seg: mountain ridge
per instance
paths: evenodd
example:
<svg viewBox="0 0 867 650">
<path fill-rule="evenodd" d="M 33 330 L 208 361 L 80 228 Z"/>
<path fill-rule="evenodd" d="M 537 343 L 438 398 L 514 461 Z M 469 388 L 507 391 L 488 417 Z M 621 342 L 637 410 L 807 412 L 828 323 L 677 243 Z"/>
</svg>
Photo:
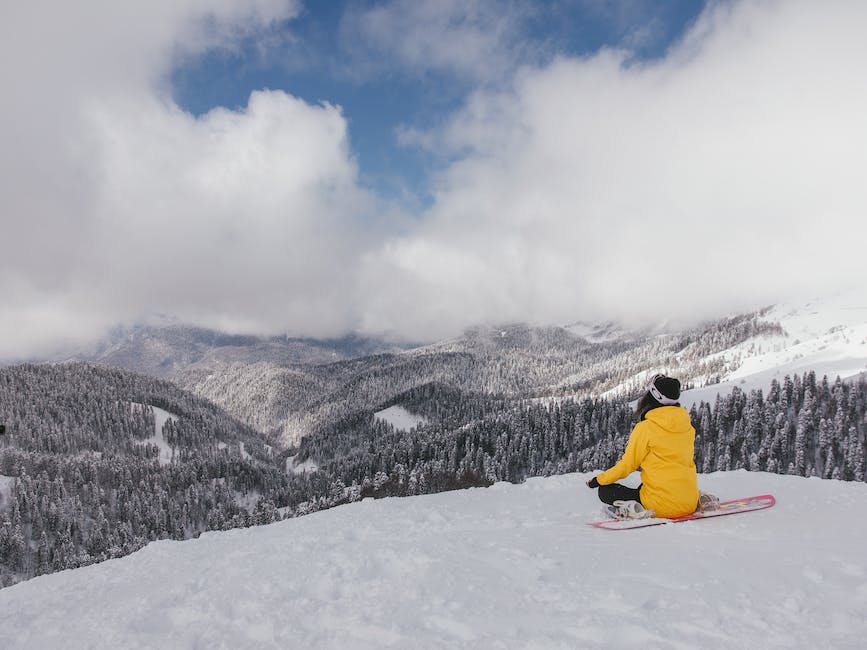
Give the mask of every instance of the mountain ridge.
<svg viewBox="0 0 867 650">
<path fill-rule="evenodd" d="M 142 329 L 119 339 L 92 358 L 97 363 L 125 367 L 172 380 L 182 387 L 216 403 L 236 417 L 275 438 L 282 446 L 293 446 L 319 428 L 357 410 L 375 410 L 408 390 L 435 381 L 463 390 L 549 401 L 592 396 L 619 399 L 635 398 L 649 372 L 662 371 L 682 379 L 685 404 L 714 399 L 717 392 L 729 392 L 733 386 L 769 388 L 771 378 L 813 370 L 847 378 L 867 370 L 867 311 L 848 304 L 846 296 L 800 304 L 779 305 L 748 313 L 729 316 L 681 330 L 660 327 L 632 330 L 610 322 L 536 327 L 518 323 L 470 328 L 459 337 L 418 346 L 402 346 L 376 339 L 350 338 L 345 342 L 232 336 L 180 326 Z M 833 338 L 855 341 L 834 357 Z M 823 310 L 834 314 L 829 321 Z"/>
</svg>

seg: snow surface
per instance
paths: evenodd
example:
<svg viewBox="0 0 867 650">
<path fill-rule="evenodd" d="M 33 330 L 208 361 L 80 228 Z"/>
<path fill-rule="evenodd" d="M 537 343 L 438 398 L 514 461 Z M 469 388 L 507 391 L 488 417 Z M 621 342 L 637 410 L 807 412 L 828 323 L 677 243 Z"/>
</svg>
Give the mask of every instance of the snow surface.
<svg viewBox="0 0 867 650">
<path fill-rule="evenodd" d="M 296 463 L 296 455 L 286 457 L 286 474 L 298 474 L 311 473 L 318 470 L 318 465 L 313 461 L 309 459 L 300 463 Z"/>
<path fill-rule="evenodd" d="M 395 405 L 375 413 L 374 417 L 390 424 L 398 431 L 407 431 L 421 425 L 427 424 L 427 419 L 421 416 L 415 415 L 400 405 Z"/>
<path fill-rule="evenodd" d="M 170 464 L 173 458 L 174 450 L 165 439 L 163 435 L 163 428 L 167 421 L 172 420 L 177 421 L 177 416 L 157 407 L 151 407 L 153 411 L 155 424 L 154 429 L 154 435 L 146 439 L 137 442 L 140 444 L 148 444 L 155 445 L 159 450 L 158 463 L 163 466 Z M 142 404 L 133 403 L 131 408 L 142 408 Z"/>
<path fill-rule="evenodd" d="M 12 489 L 17 478 L 18 477 L 13 477 L 4 475 L 0 475 L 0 506 L 3 506 L 11 497 Z"/>
<path fill-rule="evenodd" d="M 756 388 L 767 392 L 773 379 L 780 381 L 787 375 L 792 376 L 814 371 L 819 378 L 825 375 L 833 382 L 838 376 L 844 379 L 853 379 L 867 372 L 867 305 L 862 305 L 851 294 L 843 293 L 836 296 L 803 304 L 783 304 L 773 307 L 761 320 L 768 322 L 779 322 L 785 334 L 751 339 L 718 355 L 728 362 L 739 361 L 739 367 L 718 384 L 683 392 L 681 403 L 687 408 L 701 401 L 713 403 L 718 394 L 728 394 L 736 386 L 747 392 Z"/>
<path fill-rule="evenodd" d="M 741 472 L 700 476 L 701 487 L 725 499 L 773 492 L 779 502 L 769 510 L 628 531 L 604 531 L 587 525 L 599 515 L 596 493 L 583 486 L 587 476 L 575 474 L 429 496 L 368 500 L 263 527 L 204 534 L 199 540 L 154 542 L 132 556 L 38 578 L 0 590 L 0 648 L 339 648 L 506 649 L 643 648 L 863 648 L 867 627 L 867 557 L 864 553 L 866 484 Z"/>
<path fill-rule="evenodd" d="M 759 389 L 767 393 L 773 380 L 782 381 L 785 376 L 802 375 L 813 370 L 818 377 L 827 376 L 832 383 L 838 376 L 844 380 L 854 380 L 867 374 L 867 307 L 856 292 L 842 291 L 837 295 L 802 303 L 783 303 L 770 308 L 759 320 L 769 323 L 779 323 L 784 333 L 753 337 L 724 351 L 705 357 L 704 361 L 721 360 L 730 370 L 721 374 L 719 382 L 702 386 L 683 392 L 680 401 L 687 409 L 701 401 L 714 403 L 718 394 L 729 395 L 735 386 L 746 392 Z M 634 391 L 636 386 L 643 386 L 654 372 L 670 372 L 667 367 L 650 367 L 600 394 L 602 398 L 615 399 Z M 702 383 L 702 378 L 692 378 L 693 383 Z"/>
<path fill-rule="evenodd" d="M 163 426 L 170 420 L 177 421 L 178 416 L 157 407 L 149 407 L 153 410 L 155 423 L 154 430 L 154 435 L 148 438 L 137 442 L 139 444 L 148 444 L 155 445 L 159 450 L 158 463 L 163 466 L 170 464 L 174 456 L 174 449 L 165 439 L 163 433 Z M 245 459 L 251 458 L 250 454 L 247 453 L 243 442 L 239 442 L 239 452 L 241 457 Z M 221 450 L 225 449 L 229 446 L 223 442 L 217 442 L 217 448 Z M 142 408 L 141 404 L 133 403 L 132 408 Z"/>
</svg>

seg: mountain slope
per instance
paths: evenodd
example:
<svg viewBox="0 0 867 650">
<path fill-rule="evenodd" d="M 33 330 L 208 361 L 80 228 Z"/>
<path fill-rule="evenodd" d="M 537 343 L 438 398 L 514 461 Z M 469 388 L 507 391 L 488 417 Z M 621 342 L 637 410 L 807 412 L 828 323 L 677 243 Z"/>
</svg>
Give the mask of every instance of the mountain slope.
<svg viewBox="0 0 867 650">
<path fill-rule="evenodd" d="M 688 406 L 701 400 L 713 401 L 717 393 L 728 394 L 735 385 L 743 390 L 759 389 L 766 390 L 774 379 L 780 380 L 786 375 L 794 375 L 809 371 L 815 372 L 819 377 L 827 375 L 832 380 L 838 376 L 845 380 L 855 378 L 867 372 L 867 306 L 848 296 L 838 296 L 802 304 L 780 304 L 766 311 L 762 317 L 765 322 L 779 324 L 779 331 L 741 342 L 715 355 L 731 370 L 719 376 L 719 383 L 701 387 L 686 394 L 683 401 Z"/>
<path fill-rule="evenodd" d="M 351 338 L 333 342 L 233 336 L 178 326 L 142 328 L 118 336 L 96 356 L 100 363 L 125 367 L 172 379 L 182 387 L 223 407 L 231 414 L 287 446 L 296 446 L 303 437 L 334 425 L 335 421 L 355 413 L 375 411 L 408 391 L 433 382 L 464 391 L 552 401 L 589 396 L 633 400 L 644 385 L 648 372 L 661 371 L 679 377 L 689 390 L 683 398 L 686 406 L 730 392 L 732 387 L 768 389 L 772 379 L 814 370 L 818 376 L 849 378 L 867 369 L 867 308 L 849 294 L 807 303 L 777 306 L 752 313 L 732 315 L 685 329 L 628 330 L 613 324 L 577 324 L 566 327 L 532 327 L 521 324 L 474 328 L 455 338 L 408 350 L 374 340 Z"/>
<path fill-rule="evenodd" d="M 87 364 L 73 364 L 0 367 L 0 422 L 6 426 L 0 439 L 0 586 L 38 575 L 129 554 L 156 538 L 186 539 L 206 530 L 275 521 L 277 506 L 287 506 L 295 484 L 263 435 L 228 416 L 222 409 L 167 382 L 134 373 Z"/>
<path fill-rule="evenodd" d="M 314 365 L 382 353 L 399 351 L 407 347 L 378 340 L 351 335 L 337 339 L 323 340 L 282 337 L 269 337 L 230 335 L 207 329 L 180 325 L 149 325 L 117 330 L 93 349 L 76 355 L 76 360 L 90 361 L 105 365 L 122 368 L 160 378 L 172 378 L 192 367 L 210 368 L 234 364 L 252 364 L 267 362 L 288 366 L 297 364 Z"/>
<path fill-rule="evenodd" d="M 867 525 L 857 513 L 867 497 L 866 485 L 733 471 L 699 477 L 703 488 L 726 498 L 773 492 L 779 504 L 768 511 L 627 532 L 602 531 L 585 525 L 599 515 L 595 493 L 583 486 L 586 475 L 569 475 L 430 496 L 362 502 L 258 528 L 206 534 L 196 541 L 154 543 L 130 557 L 39 578 L 0 591 L 0 645 L 5 648 L 64 647 L 117 648 L 171 647 L 348 648 L 717 648 L 752 647 L 758 639 L 767 648 L 860 648 L 867 629 L 867 564 L 861 547 Z"/>
<path fill-rule="evenodd" d="M 708 355 L 717 354 L 745 340 L 780 330 L 776 324 L 761 321 L 758 314 L 748 314 L 702 325 L 678 334 L 619 333 L 615 339 L 583 338 L 564 328 L 517 325 L 494 328 L 474 328 L 461 337 L 398 353 L 377 355 L 315 366 L 282 366 L 278 363 L 216 365 L 196 364 L 174 376 L 178 384 L 223 406 L 232 414 L 280 438 L 285 445 L 294 445 L 305 436 L 332 425 L 338 419 L 357 412 L 372 411 L 412 389 L 435 382 L 463 391 L 503 395 L 511 399 L 537 398 L 558 399 L 608 393 L 623 398 L 622 393 L 634 392 L 642 383 L 648 368 L 663 367 L 688 381 L 705 382 L 717 378 L 728 369 L 723 359 L 707 360 Z"/>
</svg>

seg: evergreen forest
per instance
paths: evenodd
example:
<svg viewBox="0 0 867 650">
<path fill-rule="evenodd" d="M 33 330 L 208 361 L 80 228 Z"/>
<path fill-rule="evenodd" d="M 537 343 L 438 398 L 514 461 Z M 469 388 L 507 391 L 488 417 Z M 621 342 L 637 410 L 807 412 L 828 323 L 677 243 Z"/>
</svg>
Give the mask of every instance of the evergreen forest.
<svg viewBox="0 0 867 650">
<path fill-rule="evenodd" d="M 562 399 L 544 403 L 537 399 L 473 392 L 437 381 L 415 387 L 371 409 L 358 410 L 322 424 L 291 449 L 278 449 L 276 443 L 213 404 L 164 380 L 84 363 L 0 367 L 0 421 L 6 428 L 0 439 L 0 587 L 35 576 L 130 554 L 155 539 L 188 539 L 204 532 L 269 523 L 369 497 L 415 495 L 570 472 L 591 472 L 609 467 L 622 452 L 635 418 L 627 400 Z M 848 382 L 807 373 L 774 381 L 767 392 L 734 390 L 711 404 L 700 403 L 689 411 L 696 430 L 695 459 L 699 472 L 740 469 L 856 481 L 865 481 L 865 434 L 867 430 L 867 381 Z M 374 415 L 378 409 L 397 404 L 425 418 L 427 424 L 401 432 Z M 167 414 L 160 436 L 156 430 L 157 413 Z M 307 461 L 316 467 L 315 472 L 292 469 Z"/>
</svg>

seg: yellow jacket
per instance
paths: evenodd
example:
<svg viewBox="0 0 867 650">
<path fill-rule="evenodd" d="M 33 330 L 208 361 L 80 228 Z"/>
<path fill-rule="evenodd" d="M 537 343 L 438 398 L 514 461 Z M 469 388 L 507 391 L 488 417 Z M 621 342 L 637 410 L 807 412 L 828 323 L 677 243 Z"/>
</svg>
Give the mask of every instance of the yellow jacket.
<svg viewBox="0 0 867 650">
<path fill-rule="evenodd" d="M 601 486 L 614 483 L 640 468 L 642 482 L 640 497 L 642 505 L 655 510 L 659 517 L 673 517 L 695 512 L 699 498 L 696 468 L 694 462 L 694 447 L 695 431 L 691 425 L 688 412 L 680 406 L 663 406 L 651 410 L 632 430 L 627 446 L 621 459 L 612 467 L 598 476 L 597 481 Z"/>
</svg>

